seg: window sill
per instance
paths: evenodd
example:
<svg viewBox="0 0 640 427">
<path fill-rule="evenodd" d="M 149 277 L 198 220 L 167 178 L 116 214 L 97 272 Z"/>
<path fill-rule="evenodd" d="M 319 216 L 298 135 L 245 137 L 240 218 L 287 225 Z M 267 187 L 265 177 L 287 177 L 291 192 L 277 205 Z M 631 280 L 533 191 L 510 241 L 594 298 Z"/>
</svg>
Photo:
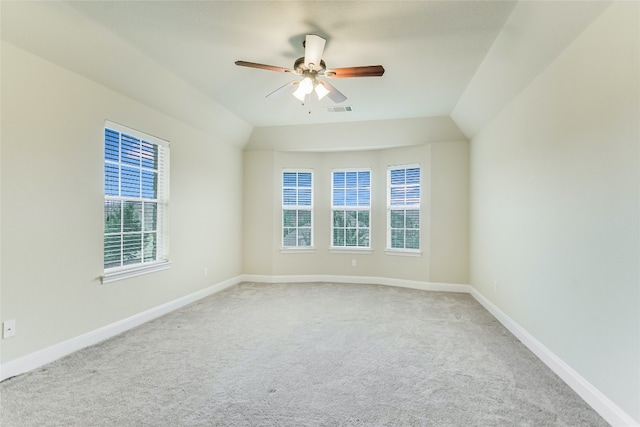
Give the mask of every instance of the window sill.
<svg viewBox="0 0 640 427">
<path fill-rule="evenodd" d="M 422 251 L 419 250 L 415 251 L 400 250 L 390 249 L 385 249 L 385 254 L 389 255 L 398 256 L 419 257 L 423 256 L 422 255 Z"/>
<path fill-rule="evenodd" d="M 316 248 L 312 247 L 281 247 L 280 249 L 280 253 L 286 254 L 299 253 L 314 253 Z"/>
<path fill-rule="evenodd" d="M 171 264 L 168 260 L 151 264 L 130 268 L 126 268 L 105 272 L 101 279 L 102 284 L 105 284 L 138 276 L 147 274 L 167 269 L 169 269 Z"/>
<path fill-rule="evenodd" d="M 347 253 L 368 254 L 372 254 L 373 250 L 370 248 L 347 247 L 346 247 L 330 247 L 329 250 L 330 253 Z"/>
</svg>

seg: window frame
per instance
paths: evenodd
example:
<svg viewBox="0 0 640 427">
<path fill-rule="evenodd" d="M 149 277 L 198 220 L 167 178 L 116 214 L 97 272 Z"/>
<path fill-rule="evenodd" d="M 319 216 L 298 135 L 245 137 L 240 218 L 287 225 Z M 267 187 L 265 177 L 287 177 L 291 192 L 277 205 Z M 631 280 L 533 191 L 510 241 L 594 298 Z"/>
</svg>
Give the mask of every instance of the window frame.
<svg viewBox="0 0 640 427">
<path fill-rule="evenodd" d="M 421 256 L 422 252 L 423 236 L 422 237 L 423 225 L 422 205 L 423 191 L 423 172 L 420 164 L 404 164 L 400 165 L 391 165 L 387 167 L 387 204 L 386 233 L 387 235 L 385 252 L 389 254 L 398 255 Z M 419 169 L 418 194 L 418 200 L 417 204 L 406 204 L 406 191 L 407 187 L 415 187 L 415 185 L 409 185 L 406 181 L 406 176 L 404 184 L 400 185 L 392 185 L 392 171 L 402 170 L 406 171 L 410 169 Z M 407 227 L 406 220 L 406 211 L 418 211 L 418 225 L 417 229 L 418 235 L 418 248 L 407 248 L 406 231 L 414 229 Z M 405 204 L 392 204 L 392 188 L 404 188 L 405 192 Z M 403 242 L 403 247 L 393 247 L 392 242 L 392 230 L 398 230 L 399 229 L 404 231 Z M 392 227 L 392 211 L 396 211 L 400 210 L 404 211 L 403 219 L 404 225 L 402 228 L 396 227 Z"/>
<path fill-rule="evenodd" d="M 330 181 L 331 190 L 330 213 L 330 233 L 329 237 L 330 245 L 329 250 L 333 252 L 372 252 L 372 220 L 373 176 L 371 168 L 337 168 L 331 170 Z M 334 215 L 336 211 L 344 211 L 346 216 L 346 211 L 356 211 L 358 217 L 361 211 L 368 211 L 368 227 L 360 227 L 356 216 L 356 240 L 359 234 L 358 230 L 364 229 L 368 230 L 368 246 L 351 246 L 346 244 L 346 235 L 344 239 L 344 245 L 335 245 L 334 235 L 335 237 Z M 347 204 L 346 195 L 344 205 L 335 205 L 335 173 L 345 173 L 345 186 L 342 187 L 345 191 L 349 189 L 356 189 L 356 202 L 355 206 Z M 369 204 L 365 206 L 360 206 L 358 193 L 362 189 L 366 189 L 369 193 Z M 369 175 L 369 186 L 359 186 L 359 172 L 367 172 Z M 356 172 L 356 187 L 348 187 L 346 174 Z M 352 228 L 345 225 L 342 229 Z"/>
<path fill-rule="evenodd" d="M 170 143 L 158 137 L 106 120 L 104 124 L 102 136 L 103 148 L 103 227 L 103 250 L 105 250 L 107 236 L 121 235 L 120 251 L 121 255 L 119 265 L 111 267 L 106 267 L 106 255 L 103 251 L 103 274 L 100 279 L 103 284 L 170 268 L 169 258 L 168 217 L 169 183 L 169 165 Z M 142 204 L 143 208 L 145 203 L 155 203 L 155 210 L 152 221 L 155 225 L 155 230 L 145 230 L 144 219 L 143 215 L 140 232 L 142 241 L 141 252 L 141 261 L 128 264 L 124 264 L 124 237 L 127 232 L 124 228 L 124 220 L 120 225 L 120 231 L 107 232 L 107 220 L 106 207 L 108 202 L 122 202 L 123 209 L 126 202 Z M 158 161 L 157 168 L 151 168 L 144 165 L 143 153 L 140 154 L 140 163 L 136 165 L 122 161 L 122 135 L 129 136 L 147 144 L 157 145 L 158 155 Z M 140 191 L 138 196 L 123 195 L 123 178 L 121 172 L 123 167 L 140 171 Z M 118 141 L 119 152 L 117 161 L 106 158 L 107 130 L 118 133 Z M 107 194 L 107 165 L 118 166 L 118 195 Z M 150 173 L 157 173 L 157 184 L 154 184 L 155 197 L 144 197 L 144 172 Z M 154 254 L 152 261 L 144 261 L 144 235 L 155 233 Z M 134 229 L 133 234 L 138 234 Z"/>
<path fill-rule="evenodd" d="M 280 189 L 281 203 L 280 228 L 280 237 L 281 251 L 287 252 L 288 251 L 297 252 L 314 250 L 315 246 L 314 219 L 314 198 L 315 194 L 314 169 L 294 168 L 283 168 L 280 175 Z M 310 229 L 310 241 L 308 246 L 302 246 L 298 244 L 300 240 L 299 233 L 300 228 L 306 229 Z M 286 244 L 285 228 L 292 228 L 296 230 L 296 246 Z M 299 211 L 309 211 L 310 221 L 309 227 L 301 227 L 298 223 Z M 296 211 L 296 223 L 295 227 L 289 226 L 285 227 L 285 211 Z M 310 205 L 299 205 L 299 190 L 305 190 L 310 189 Z M 296 195 L 296 205 L 285 204 L 285 190 L 294 190 Z M 285 186 L 285 173 L 296 173 L 296 186 Z M 310 174 L 310 187 L 299 187 L 299 174 Z"/>
</svg>

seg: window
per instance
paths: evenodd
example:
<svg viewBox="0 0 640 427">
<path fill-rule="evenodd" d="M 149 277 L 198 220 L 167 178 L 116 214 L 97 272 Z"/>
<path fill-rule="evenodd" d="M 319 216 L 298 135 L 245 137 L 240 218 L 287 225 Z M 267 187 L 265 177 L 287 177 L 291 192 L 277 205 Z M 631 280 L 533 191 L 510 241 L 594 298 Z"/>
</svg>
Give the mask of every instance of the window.
<svg viewBox="0 0 640 427">
<path fill-rule="evenodd" d="M 313 175 L 311 171 L 292 171 L 284 170 L 282 177 L 282 208 L 283 214 L 282 218 L 283 234 L 282 246 L 286 248 L 312 247 L 313 243 L 312 222 L 313 224 Z"/>
<path fill-rule="evenodd" d="M 168 142 L 159 139 L 107 121 L 104 132 L 104 269 L 103 283 L 158 269 L 158 264 L 167 263 L 168 240 L 165 231 L 168 188 Z"/>
<path fill-rule="evenodd" d="M 371 203 L 371 172 L 367 170 L 349 170 L 345 171 L 332 171 L 332 248 L 370 248 L 370 225 Z"/>
<path fill-rule="evenodd" d="M 420 248 L 420 167 L 415 165 L 400 167 L 388 167 L 388 200 L 387 204 L 388 218 L 387 249 L 410 252 L 418 252 Z"/>
</svg>

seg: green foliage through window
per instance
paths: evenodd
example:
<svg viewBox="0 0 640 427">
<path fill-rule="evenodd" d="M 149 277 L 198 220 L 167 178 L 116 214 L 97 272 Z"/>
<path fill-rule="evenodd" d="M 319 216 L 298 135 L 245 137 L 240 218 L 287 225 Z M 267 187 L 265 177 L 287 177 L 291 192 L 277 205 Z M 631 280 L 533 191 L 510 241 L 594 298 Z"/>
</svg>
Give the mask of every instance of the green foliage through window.
<svg viewBox="0 0 640 427">
<path fill-rule="evenodd" d="M 371 176 L 370 170 L 341 170 L 332 172 L 332 248 L 370 248 L 370 243 Z"/>
</svg>

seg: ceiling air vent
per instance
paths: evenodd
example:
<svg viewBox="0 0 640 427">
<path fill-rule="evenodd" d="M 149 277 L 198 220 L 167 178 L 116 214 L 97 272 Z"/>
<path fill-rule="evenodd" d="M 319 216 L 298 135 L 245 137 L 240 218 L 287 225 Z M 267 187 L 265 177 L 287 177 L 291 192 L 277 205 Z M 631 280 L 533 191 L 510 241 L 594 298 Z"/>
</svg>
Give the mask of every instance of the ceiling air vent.
<svg viewBox="0 0 640 427">
<path fill-rule="evenodd" d="M 337 106 L 333 107 L 326 107 L 327 111 L 328 112 L 332 113 L 343 112 L 350 112 L 352 111 L 352 107 L 350 106 Z"/>
</svg>

